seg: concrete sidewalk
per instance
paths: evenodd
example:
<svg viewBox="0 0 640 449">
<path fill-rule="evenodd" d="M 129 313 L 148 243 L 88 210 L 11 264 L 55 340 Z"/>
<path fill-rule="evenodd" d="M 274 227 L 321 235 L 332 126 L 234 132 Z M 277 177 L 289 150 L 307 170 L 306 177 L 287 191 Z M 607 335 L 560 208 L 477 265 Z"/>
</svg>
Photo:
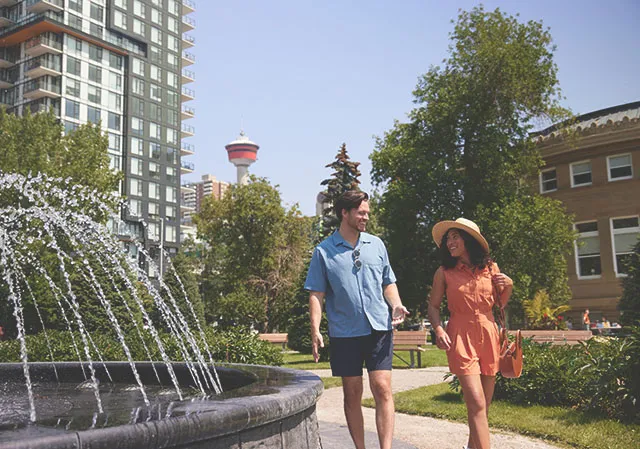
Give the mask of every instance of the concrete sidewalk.
<svg viewBox="0 0 640 449">
<path fill-rule="evenodd" d="M 460 449 L 465 447 L 468 435 L 468 428 L 465 424 L 425 417 L 396 413 L 393 449 Z M 345 449 L 353 447 L 344 416 L 343 407 L 343 396 L 341 388 L 332 388 L 324 391 L 317 405 L 317 412 L 323 449 Z M 443 382 L 443 377 L 447 370 L 446 366 L 417 369 L 393 370 L 392 387 L 394 393 Z M 559 449 L 559 448 L 539 440 L 500 430 L 492 429 L 492 449 Z M 378 443 L 375 425 L 375 409 L 363 408 L 365 422 L 366 442 L 368 448 L 378 448 Z M 368 378 L 365 370 L 364 379 L 364 398 L 372 397 L 368 384 Z M 312 372 L 320 377 L 331 377 L 331 370 L 313 370 Z"/>
</svg>

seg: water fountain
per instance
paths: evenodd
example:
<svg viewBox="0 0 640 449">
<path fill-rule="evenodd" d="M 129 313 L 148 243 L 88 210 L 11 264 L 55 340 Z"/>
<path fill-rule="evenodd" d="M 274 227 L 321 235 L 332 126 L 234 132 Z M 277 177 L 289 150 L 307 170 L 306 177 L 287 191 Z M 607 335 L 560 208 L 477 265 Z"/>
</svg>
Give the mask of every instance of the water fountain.
<svg viewBox="0 0 640 449">
<path fill-rule="evenodd" d="M 32 177 L 0 173 L 0 296 L 0 302 L 11 304 L 20 348 L 20 363 L 0 363 L 0 448 L 76 448 L 93 447 L 144 448 L 237 448 L 241 447 L 316 448 L 320 446 L 314 405 L 323 387 L 318 377 L 300 371 L 260 366 L 238 365 L 215 366 L 204 332 L 198 323 L 192 331 L 187 322 L 196 314 L 182 287 L 183 298 L 177 298 L 162 280 L 152 282 L 138 260 L 126 256 L 112 233 L 87 215 L 86 210 L 97 216 L 111 216 L 110 199 L 64 181 L 40 175 Z M 44 285 L 71 339 L 77 362 L 55 362 L 45 320 L 34 287 Z M 108 322 L 126 357 L 126 362 L 105 362 L 82 316 L 88 293 Z M 46 340 L 51 362 L 29 362 L 26 340 L 25 306 L 39 319 L 37 325 Z M 169 356 L 160 328 L 167 332 L 181 361 L 176 364 Z M 137 361 L 126 342 L 136 339 L 147 361 Z M 151 316 L 140 289 L 153 299 L 156 315 Z M 135 238 L 131 241 L 153 267 L 153 261 Z M 152 360 L 151 353 L 160 353 L 159 360 Z"/>
</svg>

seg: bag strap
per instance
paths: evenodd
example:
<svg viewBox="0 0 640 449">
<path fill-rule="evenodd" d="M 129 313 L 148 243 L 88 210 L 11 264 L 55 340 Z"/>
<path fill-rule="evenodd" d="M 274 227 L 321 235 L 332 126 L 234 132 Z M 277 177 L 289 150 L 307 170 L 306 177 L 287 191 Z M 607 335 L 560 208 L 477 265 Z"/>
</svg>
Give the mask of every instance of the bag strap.
<svg viewBox="0 0 640 449">
<path fill-rule="evenodd" d="M 498 313 L 496 317 L 496 320 L 502 329 L 507 329 L 504 309 L 498 304 Z M 496 305 L 499 298 L 499 295 L 496 286 L 491 279 L 494 299 L 494 306 Z M 491 277 L 493 274 L 492 270 L 493 264 L 493 260 L 489 264 L 489 270 Z"/>
</svg>

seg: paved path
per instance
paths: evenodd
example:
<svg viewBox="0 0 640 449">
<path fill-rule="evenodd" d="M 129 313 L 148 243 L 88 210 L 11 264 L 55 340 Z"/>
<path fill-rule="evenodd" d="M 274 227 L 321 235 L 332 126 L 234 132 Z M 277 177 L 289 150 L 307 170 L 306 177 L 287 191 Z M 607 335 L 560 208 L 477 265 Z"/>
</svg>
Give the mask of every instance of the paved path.
<svg viewBox="0 0 640 449">
<path fill-rule="evenodd" d="M 465 447 L 469 429 L 465 424 L 425 417 L 396 413 L 393 449 L 460 449 Z M 347 449 L 353 447 L 344 416 L 343 409 L 343 397 L 341 388 L 332 388 L 324 391 L 317 405 L 317 412 L 323 449 Z M 442 382 L 447 367 L 432 367 L 430 368 L 398 370 L 393 370 L 392 385 L 394 393 Z M 560 449 L 557 447 L 541 441 L 505 431 L 492 429 L 492 449 Z M 375 424 L 375 409 L 363 408 L 367 448 L 378 448 Z M 364 398 L 372 397 L 365 371 L 364 380 Z M 330 370 L 314 370 L 313 373 L 321 377 L 331 376 Z"/>
</svg>

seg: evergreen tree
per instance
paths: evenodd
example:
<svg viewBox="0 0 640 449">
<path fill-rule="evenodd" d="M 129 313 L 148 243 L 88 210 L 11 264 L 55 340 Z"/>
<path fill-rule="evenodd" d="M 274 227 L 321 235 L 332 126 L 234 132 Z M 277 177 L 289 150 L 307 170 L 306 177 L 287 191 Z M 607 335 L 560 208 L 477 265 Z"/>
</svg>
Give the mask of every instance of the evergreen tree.
<svg viewBox="0 0 640 449">
<path fill-rule="evenodd" d="M 361 182 L 357 179 L 361 174 L 358 168 L 360 162 L 351 162 L 347 153 L 346 144 L 343 143 L 338 154 L 335 157 L 335 161 L 325 166 L 334 170 L 331 177 L 322 181 L 321 185 L 326 186 L 326 190 L 322 192 L 326 202 L 329 206 L 323 212 L 322 231 L 321 238 L 324 239 L 332 233 L 339 227 L 339 221 L 335 214 L 334 205 L 337 200 L 345 191 L 352 190 L 359 190 L 358 186 Z"/>
<path fill-rule="evenodd" d="M 636 326 L 640 326 L 640 239 L 635 246 L 633 252 L 630 254 L 628 264 L 628 276 L 622 279 L 623 293 L 618 306 L 621 313 L 621 324 L 627 326 L 631 325 Z"/>
</svg>

